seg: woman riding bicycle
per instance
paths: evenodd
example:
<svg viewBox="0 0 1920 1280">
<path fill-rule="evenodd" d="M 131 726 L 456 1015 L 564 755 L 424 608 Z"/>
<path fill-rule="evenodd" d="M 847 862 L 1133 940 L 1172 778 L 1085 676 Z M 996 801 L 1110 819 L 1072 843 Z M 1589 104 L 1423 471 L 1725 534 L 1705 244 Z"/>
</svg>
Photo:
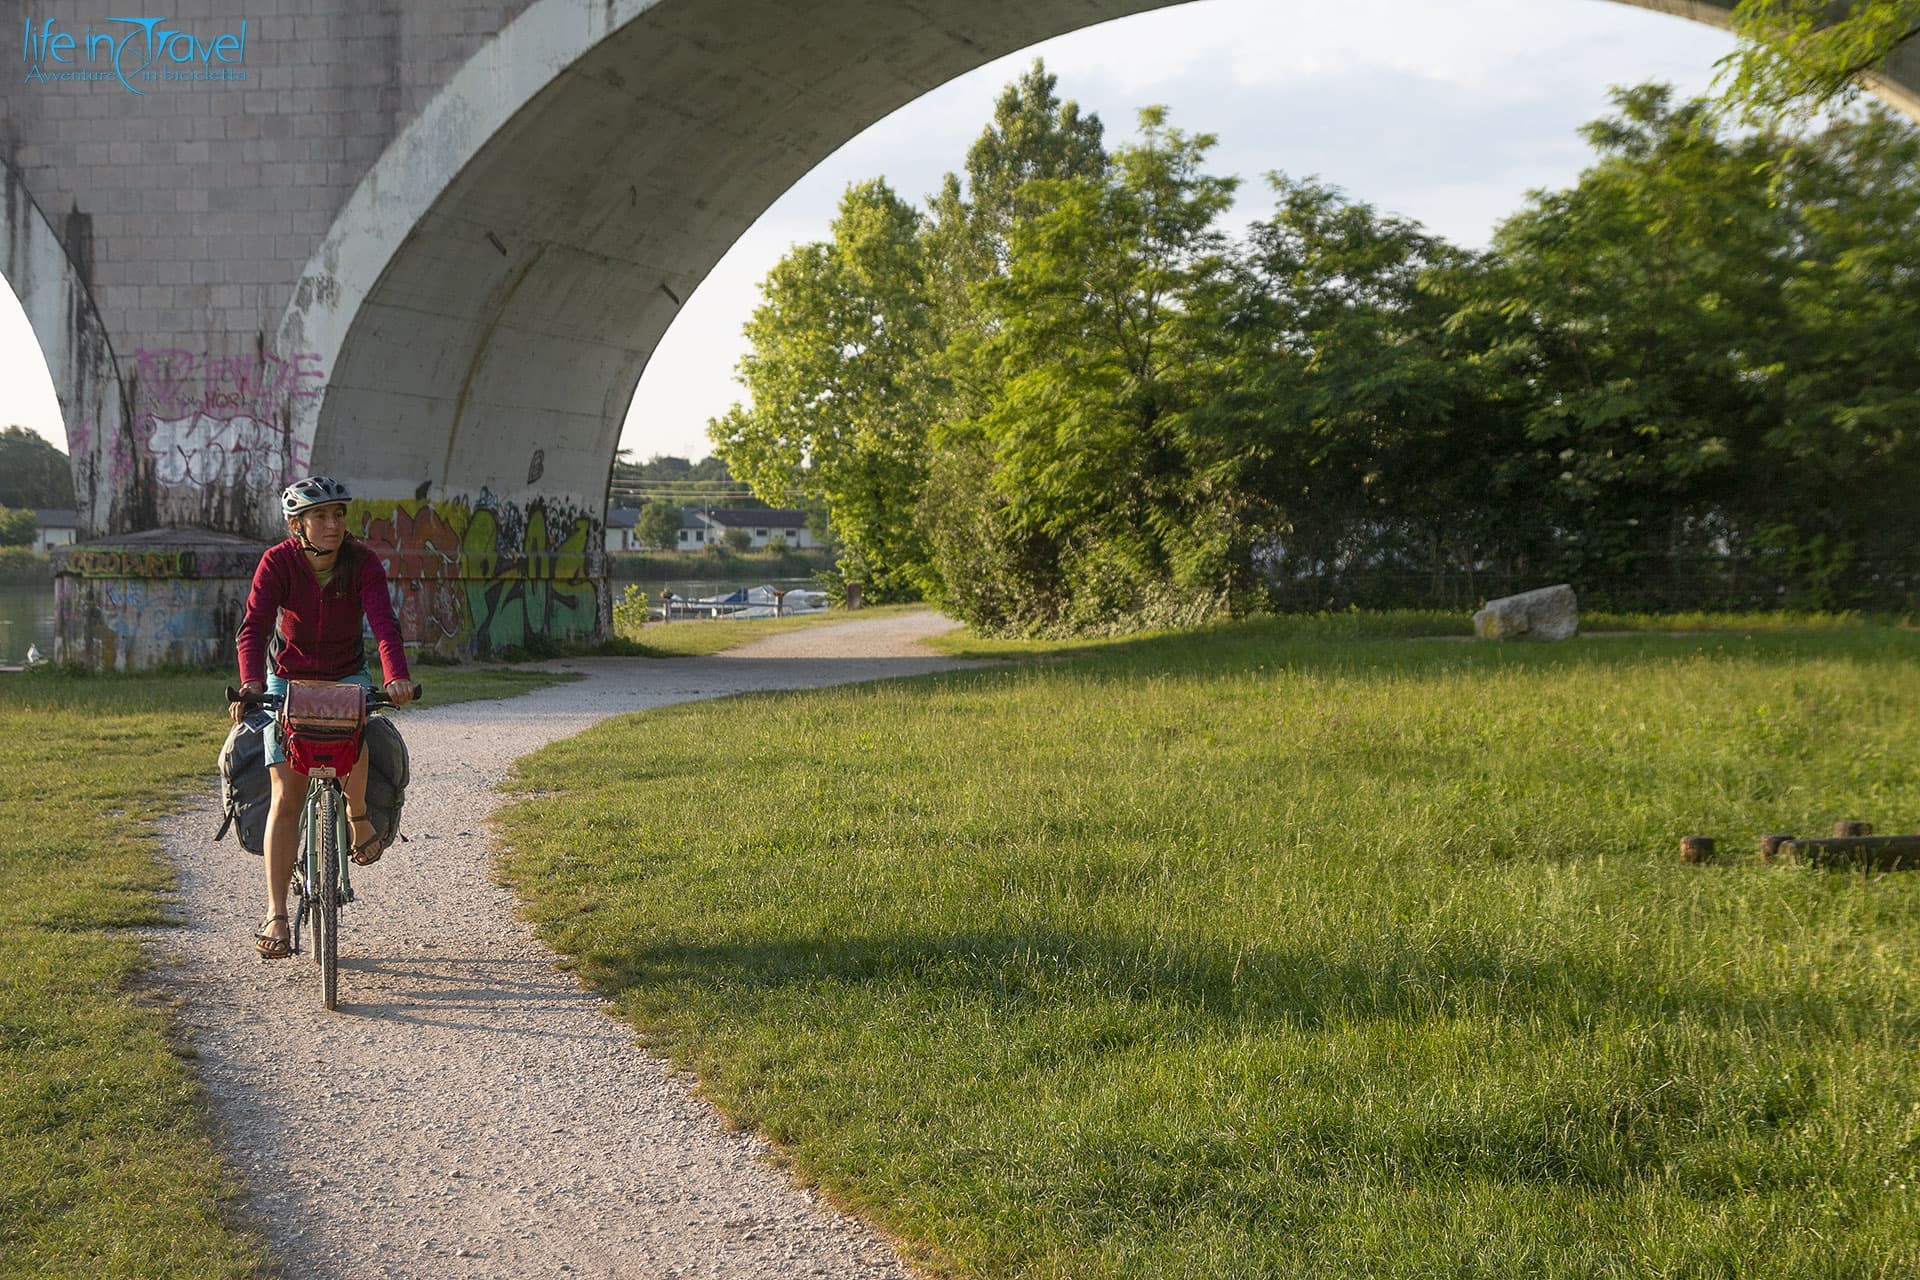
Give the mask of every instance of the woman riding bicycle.
<svg viewBox="0 0 1920 1280">
<path fill-rule="evenodd" d="M 287 486 L 280 499 L 291 537 L 269 548 L 256 568 L 238 641 L 238 662 L 243 692 L 285 693 L 289 679 L 328 680 L 374 687 L 366 669 L 361 629 L 364 618 L 377 641 L 387 696 L 397 705 L 411 700 L 412 685 L 383 567 L 367 546 L 346 534 L 348 488 L 331 478 L 316 475 Z M 275 727 L 265 733 L 265 757 L 271 772 L 271 797 L 265 845 L 269 914 L 255 935 L 257 952 L 269 960 L 292 954 L 285 902 L 298 840 L 304 786 L 295 776 Z M 352 828 L 351 861 L 362 866 L 379 860 L 383 845 L 366 811 L 368 755 L 364 750 L 344 785 Z M 237 724 L 244 710 L 235 702 L 231 714 Z"/>
</svg>

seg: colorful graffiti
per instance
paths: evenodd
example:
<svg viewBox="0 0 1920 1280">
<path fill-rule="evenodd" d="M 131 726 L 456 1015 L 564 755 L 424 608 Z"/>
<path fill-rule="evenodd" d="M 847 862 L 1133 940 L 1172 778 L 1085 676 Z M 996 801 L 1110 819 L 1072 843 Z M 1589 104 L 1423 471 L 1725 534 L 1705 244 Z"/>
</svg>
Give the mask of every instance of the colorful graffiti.
<svg viewBox="0 0 1920 1280">
<path fill-rule="evenodd" d="M 271 488 L 308 467 L 310 448 L 291 431 L 287 409 L 294 402 L 318 398 L 326 377 L 319 353 L 299 353 L 290 360 L 266 353 L 228 357 L 201 355 L 179 348 L 141 349 L 134 352 L 134 382 L 140 407 L 134 423 L 135 438 L 153 464 L 154 480 L 169 486 Z"/>
<path fill-rule="evenodd" d="M 603 526 L 598 519 L 568 504 L 538 498 L 523 506 L 483 491 L 477 501 L 355 501 L 349 508 L 349 525 L 381 555 L 404 636 L 446 656 L 495 653 L 537 640 L 587 639 L 605 632 L 610 604 L 607 593 Z"/>
<path fill-rule="evenodd" d="M 84 577 L 161 579 L 198 577 L 197 557 L 192 550 L 147 552 L 117 549 L 82 549 L 68 552 L 64 563 L 67 571 Z"/>
<path fill-rule="evenodd" d="M 168 664 L 200 666 L 214 663 L 231 654 L 233 634 L 245 601 L 247 583 L 237 580 L 195 581 L 156 579 L 91 579 L 63 575 L 56 580 L 56 607 L 59 618 L 56 651 L 61 660 L 77 662 L 99 669 L 142 669 Z"/>
</svg>

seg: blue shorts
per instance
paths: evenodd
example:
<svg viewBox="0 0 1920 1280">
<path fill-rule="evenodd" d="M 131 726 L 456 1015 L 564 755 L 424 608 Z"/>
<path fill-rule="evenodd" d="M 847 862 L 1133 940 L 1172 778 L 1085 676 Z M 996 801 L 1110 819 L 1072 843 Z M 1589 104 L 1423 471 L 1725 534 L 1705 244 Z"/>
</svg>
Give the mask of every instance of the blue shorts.
<svg viewBox="0 0 1920 1280">
<path fill-rule="evenodd" d="M 287 756 L 278 735 L 277 718 L 266 726 L 263 737 L 266 764 L 270 766 L 286 762 Z M 266 692 L 284 696 L 288 687 L 288 681 L 270 672 L 266 679 Z M 374 688 L 371 676 L 363 669 L 339 682 L 359 685 L 370 690 Z"/>
</svg>

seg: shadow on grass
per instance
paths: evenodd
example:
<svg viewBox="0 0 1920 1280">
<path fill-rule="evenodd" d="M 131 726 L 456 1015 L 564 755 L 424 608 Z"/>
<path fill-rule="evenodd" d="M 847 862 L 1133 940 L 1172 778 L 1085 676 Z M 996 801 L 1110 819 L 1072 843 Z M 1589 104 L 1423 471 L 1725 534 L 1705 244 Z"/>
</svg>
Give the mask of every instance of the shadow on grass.
<svg viewBox="0 0 1920 1280">
<path fill-rule="evenodd" d="M 1017 1090 L 1021 1078 L 1129 1079 L 1151 1062 L 1185 1062 L 1217 1085 L 1174 1106 L 1212 1107 L 1219 1091 L 1248 1091 L 1249 1123 L 1272 1125 L 1268 1147 L 1237 1131 L 1214 1150 L 1167 1151 L 1155 1169 L 1204 1185 L 1225 1167 L 1282 1158 L 1294 1178 L 1348 1179 L 1391 1166 L 1406 1176 L 1623 1190 L 1651 1173 L 1674 1174 L 1691 1194 L 1710 1197 L 1817 1182 L 1830 1174 L 1768 1149 L 1765 1134 L 1790 1136 L 1826 1106 L 1818 1068 L 1802 1060 L 1829 1034 L 1904 1042 L 1920 1029 L 1914 1014 L 1895 1015 L 1867 998 L 1713 989 L 1568 954 L 1533 960 L 1463 943 L 1363 958 L 1333 958 L 1303 950 L 1147 947 L 1125 938 L 1065 932 L 982 933 L 728 945 L 662 945 L 584 958 L 586 973 L 612 996 L 642 985 L 724 1014 L 730 1027 L 766 1019 L 765 1035 L 802 1016 L 810 1055 L 839 1058 L 835 1037 L 848 1036 L 848 1051 L 900 1059 L 929 1053 L 931 1077 L 964 1059 Z M 1487 1066 L 1446 1102 L 1403 1100 L 1391 1082 L 1354 1080 L 1353 1039 L 1333 1055 L 1293 1033 L 1341 1034 L 1359 1028 L 1364 1043 L 1412 1080 L 1453 1077 L 1481 1045 Z M 1077 1128 L 1090 1148 L 1113 1146 L 1112 1162 L 1081 1152 L 1097 1168 L 1132 1169 L 1141 1139 L 1124 1102 L 1120 1112 Z M 980 1027 L 991 1027 L 997 1063 L 978 1062 Z M 895 1049 L 873 1044 L 876 1027 L 901 1027 Z M 1369 1035 L 1368 1023 L 1402 1024 L 1409 1034 Z M 1350 1099 L 1385 1088 L 1376 1105 L 1354 1108 Z M 1770 1043 L 1782 1051 L 1754 1056 L 1751 1048 Z"/>
<path fill-rule="evenodd" d="M 1678 1021 L 1771 1036 L 1835 1035 L 1884 1022 L 1887 1036 L 1920 1035 L 1920 1009 L 1893 1013 L 1876 992 L 1828 996 L 1791 988 L 1748 990 L 1690 982 L 1656 970 L 1566 953 L 1536 959 L 1503 953 L 1496 945 L 1458 941 L 1355 957 L 1264 947 L 1145 944 L 1122 937 L 1064 931 L 650 946 L 619 954 L 582 955 L 583 970 L 611 993 L 634 986 L 676 986 L 747 993 L 818 984 L 872 984 L 1002 1004 L 1011 1013 L 1047 1007 L 1153 1007 L 1230 1028 L 1267 1024 L 1309 1031 L 1376 1020 L 1416 1024 L 1473 1016 L 1493 1016 L 1580 1032 L 1611 1016 L 1649 1024 Z"/>
</svg>

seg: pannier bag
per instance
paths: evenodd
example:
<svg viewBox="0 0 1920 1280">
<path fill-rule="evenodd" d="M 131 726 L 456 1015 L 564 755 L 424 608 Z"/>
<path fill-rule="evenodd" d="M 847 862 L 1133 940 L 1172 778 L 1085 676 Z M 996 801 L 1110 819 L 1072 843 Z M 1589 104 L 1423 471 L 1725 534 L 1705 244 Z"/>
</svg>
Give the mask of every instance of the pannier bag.
<svg viewBox="0 0 1920 1280">
<path fill-rule="evenodd" d="M 271 798 L 270 774 L 264 759 L 264 730 L 272 721 L 272 712 L 255 709 L 230 731 L 219 757 L 221 804 L 225 818 L 214 839 L 220 840 L 233 828 L 243 850 L 253 854 L 262 854 Z M 410 770 L 407 748 L 396 726 L 384 715 L 368 716 L 362 748 L 370 756 L 367 795 L 368 810 L 384 849 L 399 839 L 399 827 Z"/>
<path fill-rule="evenodd" d="M 215 837 L 216 841 L 224 837 L 230 828 L 234 829 L 242 848 L 254 854 L 262 854 L 271 798 L 270 774 L 264 759 L 266 729 L 272 722 L 272 712 L 256 708 L 247 712 L 241 721 L 232 727 L 219 754 L 220 797 L 225 819 Z"/>
</svg>

